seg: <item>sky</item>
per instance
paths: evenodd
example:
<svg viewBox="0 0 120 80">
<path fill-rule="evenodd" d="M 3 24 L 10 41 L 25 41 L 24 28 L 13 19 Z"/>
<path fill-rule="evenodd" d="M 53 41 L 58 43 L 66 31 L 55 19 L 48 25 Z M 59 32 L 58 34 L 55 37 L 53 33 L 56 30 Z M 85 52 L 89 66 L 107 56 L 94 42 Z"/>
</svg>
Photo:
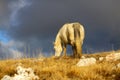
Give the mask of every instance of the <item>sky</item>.
<svg viewBox="0 0 120 80">
<path fill-rule="evenodd" d="M 41 53 L 43 53 L 43 55 L 49 55 L 54 54 L 53 45 L 56 35 L 59 30 L 65 23 L 78 22 L 79 22 L 84 26 L 85 30 L 85 38 L 83 46 L 83 52 L 86 53 L 90 53 L 103 51 L 107 51 L 115 49 L 115 50 L 120 49 L 120 36 L 119 38 L 120 30 L 120 5 L 120 0 L 73 0 L 62 0 L 58 1 L 54 0 L 0 0 L 0 59 L 5 58 L 16 58 L 26 56 L 37 56 Z M 68 53 L 69 51 L 71 49 L 68 49 Z"/>
</svg>

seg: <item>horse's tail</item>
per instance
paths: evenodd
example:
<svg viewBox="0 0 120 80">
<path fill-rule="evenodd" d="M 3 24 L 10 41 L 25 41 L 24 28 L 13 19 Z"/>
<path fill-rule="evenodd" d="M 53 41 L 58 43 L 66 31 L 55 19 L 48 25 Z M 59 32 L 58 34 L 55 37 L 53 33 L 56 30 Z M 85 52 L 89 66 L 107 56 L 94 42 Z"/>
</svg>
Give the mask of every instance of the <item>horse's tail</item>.
<svg viewBox="0 0 120 80">
<path fill-rule="evenodd" d="M 74 35 L 75 39 L 74 37 L 75 41 L 75 46 L 74 44 L 76 52 L 74 55 L 74 56 L 80 58 L 82 55 L 82 48 L 81 37 L 80 26 L 82 26 L 78 23 L 74 24 L 73 25 L 74 31 Z"/>
</svg>

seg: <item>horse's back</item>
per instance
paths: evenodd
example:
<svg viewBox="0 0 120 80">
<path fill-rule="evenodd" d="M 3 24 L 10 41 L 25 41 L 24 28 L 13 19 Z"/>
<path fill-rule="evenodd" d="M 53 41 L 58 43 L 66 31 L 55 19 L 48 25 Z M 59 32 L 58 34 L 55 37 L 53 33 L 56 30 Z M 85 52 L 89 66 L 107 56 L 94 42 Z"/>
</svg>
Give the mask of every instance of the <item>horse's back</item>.
<svg viewBox="0 0 120 80">
<path fill-rule="evenodd" d="M 78 39 L 82 39 L 83 41 L 84 35 L 84 28 L 83 27 L 80 23 L 76 22 L 74 23 L 70 23 L 64 24 L 62 28 L 60 29 L 59 34 L 63 42 L 64 43 L 68 43 L 73 44 L 75 41 L 75 39 L 78 33 L 78 37 L 81 37 Z"/>
</svg>

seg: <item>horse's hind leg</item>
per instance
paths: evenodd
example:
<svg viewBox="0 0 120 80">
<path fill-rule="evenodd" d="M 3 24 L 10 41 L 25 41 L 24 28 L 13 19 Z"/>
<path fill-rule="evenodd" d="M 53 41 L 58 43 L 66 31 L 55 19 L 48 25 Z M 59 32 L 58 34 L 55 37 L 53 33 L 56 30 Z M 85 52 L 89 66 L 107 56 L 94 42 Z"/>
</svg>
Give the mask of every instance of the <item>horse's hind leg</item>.
<svg viewBox="0 0 120 80">
<path fill-rule="evenodd" d="M 77 55 L 76 53 L 76 58 L 81 58 L 82 54 L 82 47 L 81 46 L 77 46 L 76 51 Z"/>
<path fill-rule="evenodd" d="M 73 57 L 76 58 L 81 58 L 82 54 L 82 48 L 79 46 L 80 47 L 76 46 L 72 46 L 73 53 Z"/>
<path fill-rule="evenodd" d="M 74 46 L 72 46 L 73 53 L 73 57 L 76 57 L 76 50 Z"/>
</svg>

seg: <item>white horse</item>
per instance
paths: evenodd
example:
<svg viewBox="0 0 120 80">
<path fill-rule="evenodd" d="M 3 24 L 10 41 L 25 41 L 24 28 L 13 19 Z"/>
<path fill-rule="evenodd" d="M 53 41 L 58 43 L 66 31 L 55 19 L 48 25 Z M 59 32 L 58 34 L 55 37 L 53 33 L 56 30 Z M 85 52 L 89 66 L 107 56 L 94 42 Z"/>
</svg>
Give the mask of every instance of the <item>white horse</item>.
<svg viewBox="0 0 120 80">
<path fill-rule="evenodd" d="M 66 45 L 68 44 L 72 46 L 73 53 L 74 57 L 76 57 L 80 58 L 82 54 L 82 46 L 84 38 L 85 33 L 84 30 L 83 26 L 79 23 L 77 22 L 73 23 L 68 23 L 64 25 L 63 26 L 59 31 L 56 37 L 54 44 L 55 56 L 60 56 L 63 50 L 64 55 L 62 56 L 66 56 Z"/>
</svg>

